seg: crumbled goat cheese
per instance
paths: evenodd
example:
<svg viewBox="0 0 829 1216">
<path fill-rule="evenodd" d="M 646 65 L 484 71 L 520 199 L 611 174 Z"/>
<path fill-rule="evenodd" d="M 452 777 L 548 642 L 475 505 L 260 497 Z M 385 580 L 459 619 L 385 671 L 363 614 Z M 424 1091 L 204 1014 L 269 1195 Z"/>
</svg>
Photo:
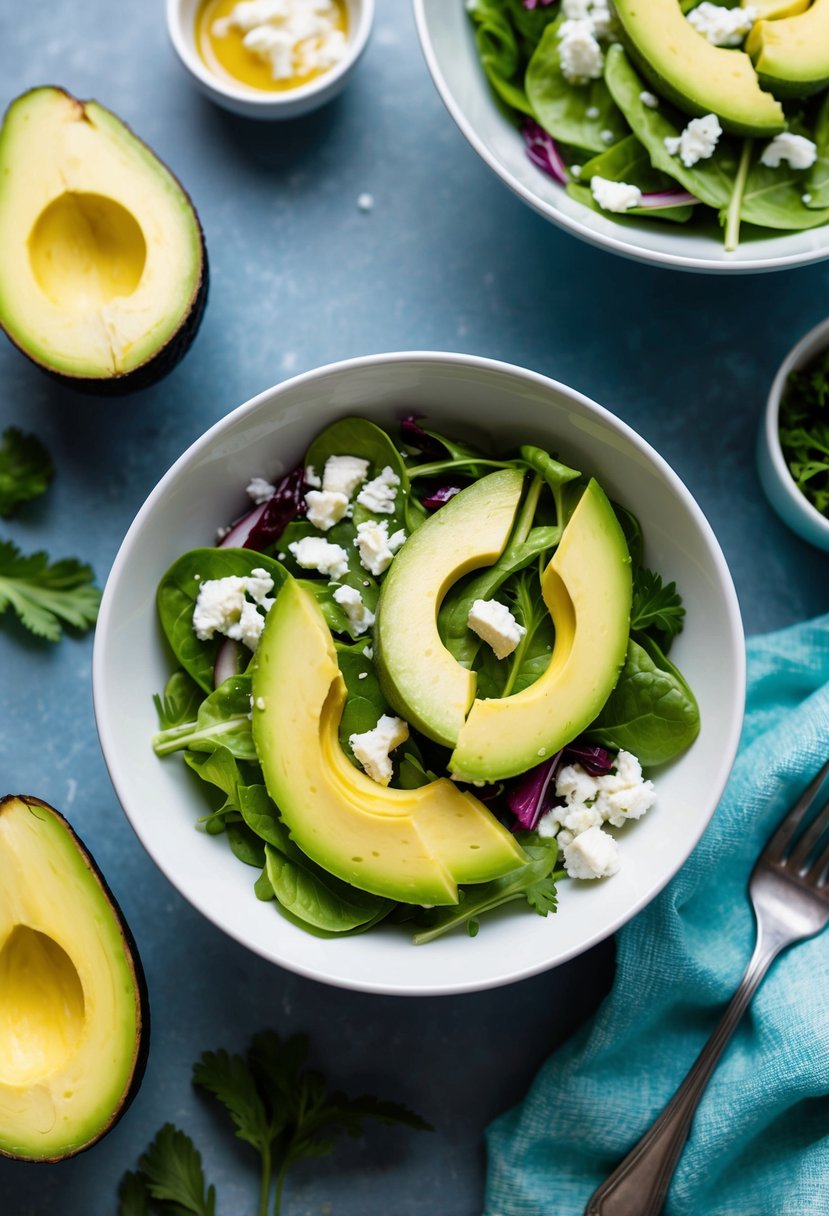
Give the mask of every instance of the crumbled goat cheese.
<svg viewBox="0 0 829 1216">
<path fill-rule="evenodd" d="M 607 822 L 616 827 L 622 826 L 627 820 L 640 818 L 655 802 L 655 793 L 653 783 L 642 778 L 641 764 L 632 753 L 620 749 L 610 773 L 593 777 L 578 763 L 564 766 L 556 776 L 556 795 L 565 800 L 565 807 L 553 808 L 559 820 L 568 830 L 574 830 L 574 823 L 564 821 L 572 809 L 580 810 L 586 806 L 597 812 L 601 822 Z"/>
<path fill-rule="evenodd" d="M 642 90 L 639 95 L 639 99 L 642 103 L 642 104 L 651 109 L 655 109 L 659 108 L 659 98 L 651 92 L 646 90 Z"/>
<path fill-rule="evenodd" d="M 241 31 L 243 47 L 268 63 L 274 80 L 286 80 L 330 67 L 341 61 L 347 50 L 346 35 L 338 28 L 339 12 L 333 0 L 240 0 L 228 15 L 214 22 L 212 29 L 216 36 L 223 37 L 233 30 Z"/>
<path fill-rule="evenodd" d="M 357 525 L 357 535 L 354 543 L 358 549 L 361 563 L 373 576 L 380 576 L 388 567 L 396 551 L 402 546 L 406 539 L 406 533 L 401 529 L 389 536 L 387 520 L 378 521 L 369 520 Z"/>
<path fill-rule="evenodd" d="M 817 158 L 817 147 L 814 142 L 802 136 L 787 132 L 783 132 L 775 137 L 764 149 L 760 158 L 761 163 L 768 167 L 777 167 L 784 161 L 788 163 L 790 167 L 796 170 L 804 170 L 810 168 L 815 162 Z"/>
<path fill-rule="evenodd" d="M 210 640 L 217 633 L 243 643 L 252 651 L 256 649 L 264 624 L 265 615 L 274 602 L 268 595 L 273 589 L 273 580 L 264 569 L 256 568 L 247 576 L 232 576 L 201 582 L 193 613 L 193 628 L 199 640 Z"/>
<path fill-rule="evenodd" d="M 615 136 L 612 130 L 608 129 L 601 130 L 600 136 L 603 142 L 608 145 L 614 144 Z"/>
<path fill-rule="evenodd" d="M 637 186 L 623 182 L 615 182 L 597 175 L 592 175 L 590 182 L 590 187 L 593 198 L 604 210 L 615 212 L 623 212 L 641 204 L 642 196 L 641 190 Z"/>
<path fill-rule="evenodd" d="M 757 10 L 751 6 L 728 8 L 708 0 L 703 1 L 688 12 L 687 19 L 694 29 L 714 45 L 724 47 L 738 47 L 750 31 L 757 17 Z"/>
<path fill-rule="evenodd" d="M 349 500 L 357 487 L 364 481 L 370 464 L 367 460 L 351 455 L 335 455 L 329 457 L 326 461 L 323 474 L 322 485 L 323 490 L 343 494 Z"/>
<path fill-rule="evenodd" d="M 562 855 L 566 871 L 570 877 L 587 880 L 610 876 L 617 872 L 619 867 L 618 846 L 616 840 L 597 826 L 593 826 L 576 835 L 564 845 Z"/>
<path fill-rule="evenodd" d="M 313 465 L 308 465 L 304 470 L 303 480 L 305 484 L 311 487 L 319 489 L 323 484 Z"/>
<path fill-rule="evenodd" d="M 614 16 L 609 5 L 606 0 L 562 0 L 561 7 L 561 13 L 567 19 L 588 22 L 595 39 L 604 39 L 609 38 L 614 28 Z"/>
<path fill-rule="evenodd" d="M 603 70 L 603 59 L 601 49 L 593 30 L 593 23 L 588 19 L 568 19 L 563 22 L 559 30 L 559 51 L 561 71 L 567 80 L 574 84 L 585 83 L 590 80 L 601 78 Z"/>
<path fill-rule="evenodd" d="M 350 586 L 343 585 L 337 588 L 333 594 L 334 600 L 343 610 L 355 634 L 365 633 L 374 623 L 375 615 L 366 607 L 358 590 Z"/>
<path fill-rule="evenodd" d="M 253 477 L 246 488 L 246 492 L 256 505 L 261 505 L 270 499 L 275 492 L 275 487 L 265 479 L 260 477 Z"/>
<path fill-rule="evenodd" d="M 513 653 L 526 632 L 526 628 L 519 624 L 507 606 L 496 600 L 476 599 L 470 608 L 467 619 L 467 627 L 490 646 L 498 659 L 502 659 Z"/>
<path fill-rule="evenodd" d="M 692 119 L 678 137 L 664 137 L 664 145 L 671 155 L 678 156 L 685 167 L 691 167 L 699 161 L 711 157 L 723 132 L 718 117 L 711 113 L 701 117 Z"/>
<path fill-rule="evenodd" d="M 801 197 L 801 201 L 808 206 L 812 201 L 812 195 L 809 193 L 804 193 Z"/>
<path fill-rule="evenodd" d="M 348 506 L 348 497 L 344 494 L 328 490 L 321 490 L 311 489 L 305 495 L 306 517 L 308 521 L 321 530 L 326 531 L 340 521 L 346 513 Z"/>
<path fill-rule="evenodd" d="M 405 721 L 397 717 L 382 715 L 373 729 L 366 732 L 349 735 L 349 743 L 355 757 L 369 777 L 385 787 L 389 784 L 392 774 L 391 752 L 409 737 L 409 728 Z"/>
<path fill-rule="evenodd" d="M 600 109 L 596 106 L 589 106 L 586 111 L 586 117 L 589 119 L 594 120 L 598 118 L 600 114 Z"/>
<path fill-rule="evenodd" d="M 376 513 L 385 513 L 389 514 L 394 513 L 397 488 L 400 484 L 400 478 L 389 466 L 385 466 L 379 475 L 365 485 L 357 497 L 357 503 Z"/>
<path fill-rule="evenodd" d="M 570 166 L 570 172 L 573 177 L 577 178 L 581 175 L 583 166 L 578 164 L 574 164 Z"/>
<path fill-rule="evenodd" d="M 340 579 L 348 571 L 348 556 L 345 549 L 320 537 L 310 536 L 289 544 L 288 548 L 298 565 L 306 569 L 314 569 L 332 579 Z"/>
</svg>

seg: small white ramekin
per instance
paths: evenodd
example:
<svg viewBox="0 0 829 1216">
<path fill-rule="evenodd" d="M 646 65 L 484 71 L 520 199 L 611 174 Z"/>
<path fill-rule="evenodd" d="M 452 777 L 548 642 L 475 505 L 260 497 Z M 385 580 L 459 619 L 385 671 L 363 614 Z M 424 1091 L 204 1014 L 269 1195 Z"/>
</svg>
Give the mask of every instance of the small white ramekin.
<svg viewBox="0 0 829 1216">
<path fill-rule="evenodd" d="M 829 551 L 829 519 L 819 512 L 798 488 L 790 473 L 780 445 L 779 430 L 779 407 L 791 372 L 804 368 L 829 345 L 829 317 L 807 333 L 792 349 L 781 365 L 771 386 L 764 415 L 758 436 L 757 453 L 758 470 L 761 483 L 770 503 L 787 525 L 809 543 Z"/>
<path fill-rule="evenodd" d="M 174 48 L 182 64 L 197 87 L 215 102 L 224 108 L 247 117 L 272 120 L 290 119 L 309 113 L 335 97 L 346 84 L 366 48 L 374 17 L 374 0 L 345 0 L 349 20 L 348 53 L 340 63 L 302 86 L 279 92 L 267 92 L 221 78 L 210 69 L 199 54 L 195 33 L 197 12 L 201 0 L 167 0 L 166 8 L 168 32 Z"/>
</svg>

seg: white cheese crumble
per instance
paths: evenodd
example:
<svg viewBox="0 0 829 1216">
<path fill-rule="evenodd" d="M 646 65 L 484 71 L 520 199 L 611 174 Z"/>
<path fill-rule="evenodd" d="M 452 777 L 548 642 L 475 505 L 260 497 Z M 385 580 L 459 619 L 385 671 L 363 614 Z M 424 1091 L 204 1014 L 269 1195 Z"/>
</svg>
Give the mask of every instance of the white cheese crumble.
<svg viewBox="0 0 829 1216">
<path fill-rule="evenodd" d="M 314 488 L 321 488 L 322 484 L 321 480 L 315 469 L 311 464 L 304 469 L 304 474 L 303 479 L 305 484 Z"/>
<path fill-rule="evenodd" d="M 637 186 L 623 182 L 615 182 L 597 175 L 592 175 L 590 182 L 590 187 L 593 198 L 602 209 L 613 212 L 623 212 L 641 204 L 642 198 L 641 190 Z"/>
<path fill-rule="evenodd" d="M 321 490 L 311 489 L 305 495 L 306 517 L 313 525 L 323 531 L 327 531 L 345 516 L 348 506 L 348 497 L 344 494 L 325 489 Z"/>
<path fill-rule="evenodd" d="M 343 610 L 355 634 L 360 634 L 365 632 L 374 624 L 375 616 L 365 605 L 359 591 L 350 586 L 344 585 L 337 588 L 333 594 L 334 600 Z"/>
<path fill-rule="evenodd" d="M 352 455 L 332 455 L 326 461 L 323 473 L 322 486 L 323 490 L 343 494 L 350 499 L 357 487 L 365 480 L 369 466 L 369 461 Z"/>
<path fill-rule="evenodd" d="M 567 19 L 587 21 L 590 25 L 593 34 L 596 39 L 607 39 L 613 34 L 615 26 L 614 16 L 607 0 L 562 0 L 561 7 L 561 13 Z"/>
<path fill-rule="evenodd" d="M 659 109 L 659 100 L 657 96 L 648 90 L 642 90 L 639 94 L 639 99 L 642 103 L 642 104 L 651 109 Z"/>
<path fill-rule="evenodd" d="M 603 57 L 599 43 L 595 35 L 592 21 L 587 18 L 572 18 L 564 21 L 559 30 L 559 51 L 561 71 L 567 80 L 575 84 L 582 84 L 601 77 L 603 72 Z"/>
<path fill-rule="evenodd" d="M 193 628 L 199 640 L 210 640 L 217 633 L 245 644 L 251 651 L 255 651 L 264 626 L 265 615 L 274 602 L 269 594 L 273 589 L 273 580 L 264 569 L 256 568 L 247 576 L 232 576 L 201 582 L 193 613 Z"/>
<path fill-rule="evenodd" d="M 608 877 L 616 873 L 619 867 L 618 845 L 614 838 L 597 826 L 592 826 L 576 835 L 564 845 L 562 855 L 566 871 L 570 877 L 587 880 Z"/>
<path fill-rule="evenodd" d="M 687 19 L 694 29 L 714 45 L 724 47 L 738 47 L 750 31 L 757 17 L 757 9 L 751 6 L 728 8 L 708 0 L 703 1 L 687 14 Z"/>
<path fill-rule="evenodd" d="M 284 80 L 332 67 L 343 59 L 347 50 L 347 40 L 344 32 L 338 28 L 339 12 L 333 0 L 240 0 L 228 15 L 214 22 L 212 32 L 221 38 L 233 30 L 240 30 L 244 47 L 267 63 L 275 80 Z"/>
<path fill-rule="evenodd" d="M 713 112 L 701 117 L 692 119 L 678 137 L 664 137 L 664 145 L 671 155 L 678 156 L 684 166 L 690 168 L 701 160 L 710 158 L 715 150 L 722 131 L 718 117 Z"/>
<path fill-rule="evenodd" d="M 357 525 L 357 535 L 354 543 L 358 550 L 361 564 L 375 577 L 380 575 L 388 568 L 396 551 L 402 546 L 406 539 L 406 532 L 401 529 L 389 536 L 387 520 L 378 521 L 369 520 Z"/>
<path fill-rule="evenodd" d="M 260 477 L 253 477 L 246 487 L 246 492 L 256 505 L 261 505 L 269 500 L 275 494 L 275 487 L 265 479 Z"/>
<path fill-rule="evenodd" d="M 387 786 L 391 780 L 392 768 L 390 753 L 409 737 L 409 728 L 405 721 L 397 717 L 382 715 L 373 729 L 366 732 L 349 735 L 349 744 L 356 758 L 368 776 L 381 785 Z"/>
<path fill-rule="evenodd" d="M 397 489 L 400 484 L 400 479 L 390 466 L 385 466 L 377 477 L 367 483 L 358 495 L 356 501 L 360 505 L 375 513 L 385 513 L 390 514 L 394 512 Z"/>
<path fill-rule="evenodd" d="M 348 555 L 342 546 L 327 541 L 321 537 L 310 536 L 289 544 L 288 548 L 298 565 L 306 569 L 313 569 L 332 579 L 340 579 L 348 570 Z"/>
<path fill-rule="evenodd" d="M 490 646 L 498 659 L 502 659 L 512 654 L 526 632 L 526 628 L 519 624 L 507 606 L 496 600 L 475 599 L 469 611 L 467 621 L 467 627 Z"/>
<path fill-rule="evenodd" d="M 778 167 L 784 160 L 792 169 L 803 170 L 810 168 L 815 162 L 817 158 L 817 147 L 814 142 L 802 136 L 788 132 L 783 132 L 775 137 L 764 149 L 760 158 L 761 163 L 768 167 Z"/>
</svg>

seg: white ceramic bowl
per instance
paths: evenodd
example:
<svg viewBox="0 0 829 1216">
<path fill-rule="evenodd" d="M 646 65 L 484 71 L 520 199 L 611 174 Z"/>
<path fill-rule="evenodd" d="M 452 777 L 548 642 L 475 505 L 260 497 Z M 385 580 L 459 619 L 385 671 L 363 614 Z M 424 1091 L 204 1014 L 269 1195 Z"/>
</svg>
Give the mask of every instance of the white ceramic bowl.
<svg viewBox="0 0 829 1216">
<path fill-rule="evenodd" d="M 523 369 L 473 356 L 442 353 L 396 353 L 351 360 L 297 376 L 238 407 L 191 446 L 152 491 L 125 537 L 106 585 L 95 641 L 93 672 L 95 709 L 101 745 L 118 796 L 140 840 L 174 886 L 215 924 L 257 953 L 290 970 L 332 984 L 365 991 L 428 995 L 484 989 L 535 974 L 576 955 L 613 932 L 653 898 L 690 854 L 718 802 L 735 755 L 744 701 L 744 643 L 735 590 L 715 537 L 691 495 L 663 460 L 623 422 L 572 389 Z M 668 579 L 677 581 L 687 608 L 687 624 L 671 653 L 700 700 L 702 732 L 687 753 L 657 776 L 658 806 L 620 834 L 621 870 L 607 882 L 561 884 L 559 912 L 545 919 L 515 905 L 485 920 L 473 941 L 463 931 L 415 948 L 404 926 L 384 926 L 358 936 L 327 940 L 308 935 L 253 896 L 253 871 L 234 858 L 224 840 L 194 830 L 204 806 L 181 757 L 155 758 L 149 742 L 156 727 L 152 696 L 163 688 L 172 666 L 155 616 L 155 585 L 172 560 L 191 547 L 214 543 L 215 530 L 240 513 L 251 476 L 275 477 L 299 463 L 311 438 L 336 417 L 356 412 L 388 425 L 408 411 L 426 415 L 437 427 L 506 449 L 521 441 L 545 444 L 571 465 L 596 474 L 607 492 L 640 516 L 650 563 Z"/>
<path fill-rule="evenodd" d="M 564 189 L 528 160 L 520 131 L 496 102 L 477 57 L 473 27 L 462 0 L 413 0 L 417 29 L 426 61 L 441 98 L 461 131 L 483 160 L 515 193 L 539 213 L 576 236 L 602 248 L 641 261 L 697 272 L 751 272 L 772 270 L 812 263 L 829 256 L 829 225 L 806 232 L 781 234 L 746 241 L 733 253 L 726 253 L 717 237 L 684 232 L 682 225 L 649 221 L 617 223 L 568 197 Z"/>
<path fill-rule="evenodd" d="M 174 48 L 182 64 L 198 88 L 223 108 L 248 117 L 274 120 L 295 118 L 314 110 L 333 98 L 342 90 L 358 63 L 366 47 L 374 19 L 374 0 L 345 0 L 349 20 L 348 53 L 340 63 L 302 86 L 279 92 L 267 92 L 221 78 L 209 69 L 197 49 L 195 35 L 196 15 L 202 0 L 166 0 L 167 28 Z"/>
<path fill-rule="evenodd" d="M 779 434 L 779 412 L 781 400 L 791 372 L 803 368 L 829 346 L 829 317 L 809 331 L 791 350 L 779 368 L 771 387 L 758 435 L 757 462 L 761 483 L 770 502 L 782 519 L 805 540 L 822 549 L 829 550 L 829 519 L 818 511 L 798 488 L 790 473 L 781 448 Z"/>
</svg>

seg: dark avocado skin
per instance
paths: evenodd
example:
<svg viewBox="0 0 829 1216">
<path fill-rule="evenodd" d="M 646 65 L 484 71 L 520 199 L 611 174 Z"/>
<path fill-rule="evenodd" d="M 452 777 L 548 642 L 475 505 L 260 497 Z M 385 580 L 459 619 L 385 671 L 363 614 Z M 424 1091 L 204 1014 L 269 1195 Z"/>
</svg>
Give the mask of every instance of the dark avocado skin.
<svg viewBox="0 0 829 1216">
<path fill-rule="evenodd" d="M 116 916 L 124 946 L 124 953 L 130 963 L 138 999 L 138 1029 L 132 1070 L 129 1083 L 118 1106 L 109 1119 L 88 1142 L 64 1154 L 48 1157 L 32 1157 L 5 1152 L 0 1145 L 0 1156 L 36 1164 L 51 1164 L 74 1157 L 90 1148 L 111 1130 L 124 1114 L 137 1094 L 144 1076 L 150 1048 L 150 1011 L 149 994 L 137 944 L 120 908 L 103 875 L 93 858 L 64 816 L 49 804 L 34 796 L 22 795 L 6 795 L 0 799 L 0 816 L 8 802 L 17 801 L 24 803 L 34 811 L 41 810 L 60 821 L 99 886 L 104 897 Z"/>
</svg>

